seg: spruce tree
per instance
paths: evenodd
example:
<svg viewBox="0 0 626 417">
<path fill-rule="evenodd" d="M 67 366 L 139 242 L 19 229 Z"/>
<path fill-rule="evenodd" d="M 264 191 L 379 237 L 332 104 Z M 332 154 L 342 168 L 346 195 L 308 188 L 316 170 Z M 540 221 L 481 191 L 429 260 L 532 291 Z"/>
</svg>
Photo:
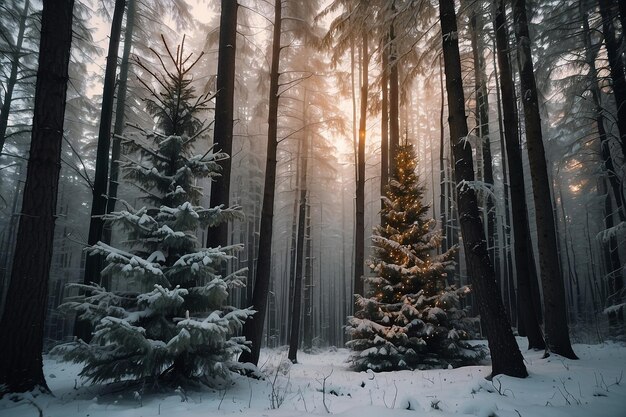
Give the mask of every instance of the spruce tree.
<svg viewBox="0 0 626 417">
<path fill-rule="evenodd" d="M 382 225 L 376 227 L 372 238 L 374 250 L 369 266 L 375 275 L 366 279 L 368 289 L 367 298 L 356 294 L 356 303 L 359 308 L 353 317 L 349 317 L 348 334 L 353 338 L 347 344 L 353 351 L 350 360 L 355 370 L 386 371 L 404 369 L 422 369 L 473 364 L 485 356 L 484 348 L 471 346 L 467 341 L 470 337 L 473 323 L 460 306 L 460 299 L 469 291 L 468 287 L 458 288 L 447 285 L 447 271 L 453 264 L 454 248 L 438 255 L 437 250 L 441 245 L 441 231 L 433 229 L 433 221 L 428 215 L 429 206 L 422 203 L 424 190 L 415 171 L 417 162 L 412 145 L 404 144 L 398 148 L 396 163 L 390 181 L 383 198 Z"/>
<path fill-rule="evenodd" d="M 234 336 L 253 311 L 225 306 L 229 287 L 243 286 L 243 270 L 224 277 L 217 273 L 242 248 L 238 245 L 214 248 L 202 248 L 195 234 L 199 230 L 242 215 L 239 207 L 207 209 L 198 205 L 202 190 L 195 185 L 198 178 L 215 177 L 220 168 L 218 162 L 228 155 L 208 151 L 197 155 L 193 153 L 193 144 L 206 130 L 199 117 L 212 97 L 195 93 L 190 72 L 198 60 L 184 54 L 182 45 L 173 53 L 164 42 L 167 54 L 158 58 L 162 68 L 160 73 L 139 62 L 140 66 L 155 78 L 154 82 L 142 81 L 151 94 L 146 106 L 158 123 L 158 131 L 141 130 L 135 138 L 123 140 L 131 155 L 120 163 L 125 178 L 140 190 L 147 205 L 137 209 L 125 203 L 126 209 L 104 215 L 104 221 L 127 230 L 127 238 L 122 249 L 99 242 L 87 249 L 90 255 L 102 255 L 107 261 L 102 273 L 110 286 L 134 290 L 121 292 L 96 284 L 74 284 L 86 294 L 65 303 L 62 307 L 77 313 L 80 319 L 89 321 L 95 330 L 90 344 L 79 340 L 55 348 L 67 360 L 85 364 L 80 375 L 94 382 L 136 380 L 175 386 L 192 383 L 209 383 L 216 378 L 225 378 L 236 364 L 232 359 L 247 348 L 244 337 Z"/>
</svg>

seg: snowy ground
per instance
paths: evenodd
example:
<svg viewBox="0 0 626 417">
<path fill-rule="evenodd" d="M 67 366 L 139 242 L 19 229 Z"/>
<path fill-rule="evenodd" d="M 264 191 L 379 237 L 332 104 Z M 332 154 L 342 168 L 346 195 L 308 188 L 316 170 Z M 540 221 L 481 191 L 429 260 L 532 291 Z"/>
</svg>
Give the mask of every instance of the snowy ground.
<svg viewBox="0 0 626 417">
<path fill-rule="evenodd" d="M 407 371 L 380 373 L 358 373 L 348 370 L 345 361 L 349 353 L 344 349 L 312 355 L 299 353 L 300 364 L 288 366 L 286 351 L 272 350 L 262 351 L 261 368 L 271 376 L 263 382 L 238 376 L 227 389 L 182 393 L 142 395 L 132 392 L 102 394 L 104 389 L 82 384 L 77 377 L 79 366 L 47 359 L 45 363 L 45 375 L 55 396 L 41 396 L 17 403 L 5 399 L 0 402 L 0 417 L 29 417 L 39 415 L 36 406 L 41 408 L 45 417 L 103 417 L 107 416 L 134 417 L 162 416 L 171 417 L 196 417 L 236 415 L 248 417 L 284 417 L 334 414 L 346 417 L 452 416 L 515 417 L 626 417 L 626 346 L 608 343 L 600 345 L 574 345 L 580 360 L 573 361 L 554 356 L 542 360 L 542 352 L 524 352 L 530 376 L 527 380 L 500 376 L 490 382 L 483 379 L 490 371 L 488 365 L 447 370 Z M 517 340 L 525 347 L 523 338 Z"/>
</svg>

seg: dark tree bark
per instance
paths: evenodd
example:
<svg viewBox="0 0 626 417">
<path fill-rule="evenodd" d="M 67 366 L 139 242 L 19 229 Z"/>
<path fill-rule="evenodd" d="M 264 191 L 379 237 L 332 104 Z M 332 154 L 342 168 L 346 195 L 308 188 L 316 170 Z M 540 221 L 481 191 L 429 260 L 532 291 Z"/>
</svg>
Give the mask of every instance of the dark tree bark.
<svg viewBox="0 0 626 417">
<path fill-rule="evenodd" d="M 400 142 L 399 115 L 399 85 L 398 58 L 395 43 L 395 37 L 393 23 L 390 30 L 390 53 L 389 62 L 390 66 L 389 83 L 389 123 L 390 127 L 389 150 L 389 172 L 393 172 L 395 168 L 395 160 Z"/>
<path fill-rule="evenodd" d="M 382 99 L 381 108 L 381 181 L 380 190 L 381 196 L 384 195 L 385 189 L 388 183 L 389 169 L 389 87 L 388 72 L 389 62 L 389 58 L 384 47 L 385 42 L 384 41 L 381 55 L 382 59 L 381 80 Z M 384 208 L 384 204 L 381 199 L 381 209 Z"/>
<path fill-rule="evenodd" d="M 620 43 L 615 33 L 615 24 L 616 13 L 613 0 L 598 0 L 599 7 L 602 20 L 602 27 L 609 64 L 613 92 L 616 103 L 617 113 L 616 117 L 620 138 L 620 143 L 623 155 L 626 155 L 626 75 L 622 53 L 620 51 Z"/>
<path fill-rule="evenodd" d="M 511 245 L 511 226 L 510 211 L 509 184 L 508 179 L 510 175 L 506 155 L 506 147 L 504 139 L 504 130 L 502 112 L 502 102 L 498 68 L 496 62 L 496 53 L 492 53 L 492 57 L 494 68 L 494 77 L 496 94 L 499 141 L 500 146 L 503 182 L 504 221 L 500 224 L 503 240 L 499 246 L 502 251 L 502 255 L 504 262 L 504 278 L 509 284 L 511 299 L 511 323 L 513 327 L 517 327 L 519 336 L 527 336 L 522 326 L 520 331 L 520 323 L 518 319 L 519 313 L 517 306 L 516 298 L 517 294 L 514 282 L 513 265 Z M 492 51 L 497 51 L 495 36 L 492 36 Z"/>
<path fill-rule="evenodd" d="M 496 29 L 496 50 L 499 71 L 507 162 L 509 167 L 509 179 L 511 199 L 514 248 L 516 271 L 518 283 L 518 301 L 523 327 L 529 342 L 528 349 L 545 349 L 545 344 L 538 318 L 531 285 L 532 276 L 536 274 L 530 241 L 530 235 L 526 201 L 522 157 L 519 135 L 516 99 L 512 68 L 508 53 L 509 49 L 509 38 L 504 0 L 497 0 L 496 5 L 494 25 Z"/>
<path fill-rule="evenodd" d="M 13 47 L 11 65 L 9 75 L 5 85 L 5 91 L 4 96 L 0 110 L 0 155 L 2 152 L 6 139 L 6 133 L 8 126 L 8 119 L 13 98 L 13 92 L 18 79 L 18 75 L 20 63 L 20 57 L 22 53 L 22 47 L 24 38 L 24 34 L 26 26 L 26 20 L 28 16 L 30 7 L 30 0 L 25 0 L 23 11 L 20 17 L 19 27 L 15 45 Z"/>
<path fill-rule="evenodd" d="M 108 196 L 107 189 L 110 159 L 109 155 L 111 140 L 111 127 L 113 110 L 118 53 L 122 23 L 126 0 L 116 0 L 111 29 L 105 73 L 99 131 L 96 162 L 88 239 L 88 246 L 92 246 L 102 239 L 104 227 L 104 222 L 102 217 L 106 212 Z M 99 255 L 91 255 L 86 257 L 83 281 L 86 285 L 92 282 L 101 283 L 100 272 L 103 268 L 103 257 Z M 91 327 L 87 322 L 76 319 L 74 332 L 75 336 L 87 342 L 91 339 Z"/>
<path fill-rule="evenodd" d="M 622 31 L 622 41 L 625 42 L 626 32 L 626 2 L 622 1 L 618 1 L 619 9 L 619 15 Z M 622 50 L 622 54 L 626 54 L 626 51 Z"/>
<path fill-rule="evenodd" d="M 233 132 L 234 108 L 233 104 L 234 100 L 236 53 L 237 23 L 237 15 L 238 5 L 237 0 L 221 0 L 220 33 L 217 75 L 217 88 L 215 105 L 214 144 L 215 149 L 227 153 L 229 158 L 220 161 L 221 170 L 220 175 L 211 185 L 210 207 L 222 205 L 227 208 L 229 203 Z M 228 242 L 228 222 L 223 222 L 218 225 L 209 229 L 207 236 L 207 247 L 227 246 Z"/>
<path fill-rule="evenodd" d="M 312 281 L 313 277 L 312 248 L 311 221 L 311 205 L 307 203 L 305 228 L 304 257 L 305 255 L 304 268 L 304 318 L 303 322 L 304 332 L 303 345 L 304 349 L 311 349 L 313 337 L 312 296 L 313 285 Z"/>
<path fill-rule="evenodd" d="M 258 312 L 244 323 L 243 334 L 247 340 L 251 342 L 250 352 L 243 352 L 238 360 L 243 363 L 248 362 L 256 365 L 258 362 L 262 339 L 264 323 L 267 309 L 267 302 L 271 277 L 272 233 L 275 193 L 277 156 L 278 103 L 279 99 L 278 89 L 279 73 L 279 63 L 281 47 L 282 5 L 281 0 L 275 0 L 274 9 L 274 24 L 272 44 L 272 52 L 270 76 L 268 127 L 268 137 L 264 189 L 261 217 L 258 259 L 257 264 L 257 271 L 252 300 L 252 308 Z"/>
<path fill-rule="evenodd" d="M 0 395 L 9 392 L 24 392 L 37 389 L 49 392 L 43 373 L 42 365 L 43 331 L 48 290 L 48 279 L 52 254 L 61 153 L 70 50 L 72 38 L 73 0 L 45 0 L 43 4 L 38 72 L 36 86 L 32 135 L 22 207 L 12 271 L 4 313 L 0 321 Z"/>
<path fill-rule="evenodd" d="M 135 27 L 136 4 L 136 0 L 127 0 L 126 24 L 124 38 L 124 45 L 122 57 L 120 64 L 120 69 L 116 101 L 115 117 L 111 153 L 110 176 L 109 180 L 107 206 L 106 210 L 107 214 L 114 212 L 117 200 L 117 193 L 119 182 L 119 162 L 121 155 L 121 136 L 124 132 L 128 75 L 130 54 L 133 42 L 133 35 Z M 102 239 L 104 243 L 110 244 L 111 240 L 111 229 L 106 227 L 104 228 Z"/>
<path fill-rule="evenodd" d="M 368 76 L 369 72 L 369 66 L 368 35 L 365 30 L 362 35 L 362 80 L 360 110 L 359 133 L 357 152 L 357 159 L 356 163 L 357 167 L 355 213 L 355 239 L 354 290 L 354 294 L 364 295 L 364 284 L 363 280 L 364 270 L 365 222 L 365 198 L 364 194 L 365 182 L 365 151 L 366 135 L 367 107 L 369 84 Z"/>
<path fill-rule="evenodd" d="M 592 45 L 591 33 L 588 14 L 581 1 L 579 7 L 582 17 L 583 29 L 583 33 L 585 44 L 585 61 L 589 68 L 588 77 L 589 87 L 595 108 L 596 120 L 601 146 L 601 154 L 604 164 L 605 172 L 614 195 L 620 220 L 626 220 L 626 214 L 624 206 L 624 198 L 623 189 L 619 177 L 615 174 L 617 173 L 610 150 L 610 138 L 605 129 L 603 111 L 601 100 L 601 93 L 598 84 L 598 73 L 595 62 L 599 52 L 600 45 Z"/>
<path fill-rule="evenodd" d="M 445 137 L 444 132 L 444 122 L 445 98 L 443 74 L 443 65 L 439 57 L 440 100 L 441 98 L 440 107 L 439 127 L 440 139 L 440 151 L 439 160 L 440 182 L 440 217 L 442 236 L 442 253 L 444 253 L 451 248 L 447 231 L 447 228 L 448 199 L 446 199 L 446 177 L 445 154 L 445 150 L 444 141 Z"/>
<path fill-rule="evenodd" d="M 481 322 L 486 330 L 492 359 L 492 376 L 503 374 L 516 377 L 524 377 L 528 375 L 520 352 L 505 314 L 487 249 L 485 235 L 481 220 L 475 191 L 470 185 L 474 180 L 472 150 L 466 140 L 468 134 L 458 41 L 454 0 L 440 0 L 439 4 L 447 95 L 451 144 L 453 151 L 457 189 L 458 211 L 468 270 L 471 280 L 481 316 Z"/>
<path fill-rule="evenodd" d="M 604 165 L 604 173 L 605 177 L 602 181 L 603 187 L 599 188 L 599 192 L 605 195 L 604 217 L 606 229 L 611 229 L 614 225 L 611 195 L 608 188 L 610 184 L 617 205 L 616 210 L 620 220 L 625 222 L 626 218 L 624 213 L 623 198 L 623 190 L 614 166 L 609 144 L 609 136 L 606 131 L 601 100 L 601 94 L 598 84 L 598 75 L 595 63 L 599 48 L 592 44 L 588 15 L 581 2 L 579 6 L 582 18 L 583 28 L 583 34 L 585 41 L 586 62 L 589 68 L 588 77 L 588 83 L 595 109 L 595 119 L 600 141 L 600 152 Z M 609 282 L 613 294 L 620 294 L 623 287 L 623 280 L 621 274 L 621 264 L 618 247 L 617 237 L 613 233 L 607 241 L 603 243 L 604 254 Z M 618 299 L 613 300 L 613 304 L 617 304 L 622 300 Z M 609 324 L 613 324 L 610 319 Z"/>
<path fill-rule="evenodd" d="M 297 244 L 298 228 L 298 220 L 299 198 L 300 181 L 301 177 L 299 176 L 301 159 L 297 155 L 295 162 L 295 188 L 293 205 L 291 231 L 290 244 L 288 247 L 289 263 L 289 275 L 288 306 L 287 304 L 288 311 L 292 309 L 293 300 L 294 286 L 297 274 L 296 269 Z M 287 328 L 291 329 L 291 321 L 292 315 L 287 316 L 286 324 Z M 302 144 L 300 141 L 299 145 L 298 152 L 302 152 Z M 288 339 L 288 334 L 283 335 Z"/>
<path fill-rule="evenodd" d="M 571 346 L 569 336 L 564 285 L 558 254 L 558 247 L 548 172 L 541 127 L 538 98 L 533 66 L 525 0 L 516 0 L 513 6 L 514 24 L 517 43 L 517 58 L 520 76 L 527 146 L 531 172 L 538 238 L 539 262 L 544 301 L 546 341 L 549 349 L 562 356 L 573 359 L 577 358 Z"/>
<path fill-rule="evenodd" d="M 477 109 L 476 121 L 478 137 L 482 140 L 482 155 L 483 181 L 493 190 L 494 184 L 489 125 L 489 107 L 488 94 L 486 82 L 485 64 L 483 54 L 485 47 L 484 43 L 482 39 L 484 27 L 482 21 L 482 17 L 473 13 L 470 19 L 472 49 L 474 62 L 475 88 L 475 93 Z M 493 193 L 488 193 L 485 199 L 485 215 L 487 226 L 487 242 L 490 255 L 496 271 L 496 277 L 500 277 L 499 264 L 499 260 L 495 246 L 495 233 L 496 210 L 493 197 Z M 506 283 L 505 278 L 499 281 Z M 480 8 L 480 3 L 476 6 Z"/>
<path fill-rule="evenodd" d="M 308 142 L 307 133 L 305 127 L 304 132 L 302 147 L 300 170 L 300 183 L 298 213 L 298 221 L 296 249 L 295 279 L 293 288 L 290 335 L 289 344 L 288 359 L 293 363 L 297 363 L 297 352 L 300 340 L 300 328 L 302 305 L 302 292 L 303 272 L 305 229 L 306 212 L 307 202 L 307 176 L 308 154 Z M 306 127 L 306 110 L 303 119 Z M 304 96 L 304 102 L 306 107 L 306 90 Z"/>
</svg>

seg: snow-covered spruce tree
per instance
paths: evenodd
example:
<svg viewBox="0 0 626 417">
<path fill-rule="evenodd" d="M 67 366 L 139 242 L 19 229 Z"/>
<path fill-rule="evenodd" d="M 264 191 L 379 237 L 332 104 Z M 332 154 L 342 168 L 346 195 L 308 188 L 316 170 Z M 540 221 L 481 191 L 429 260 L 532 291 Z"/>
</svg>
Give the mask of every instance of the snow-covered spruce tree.
<svg viewBox="0 0 626 417">
<path fill-rule="evenodd" d="M 127 204 L 125 210 L 105 215 L 107 223 L 120 226 L 128 232 L 124 248 L 116 248 L 100 242 L 88 249 L 90 256 L 106 256 L 103 281 L 136 291 L 117 292 L 100 285 L 74 285 L 87 294 L 65 302 L 62 307 L 75 312 L 94 326 L 93 338 L 89 344 L 80 340 L 59 346 L 54 350 L 68 360 L 85 364 L 80 375 L 94 382 L 130 380 L 175 386 L 197 382 L 208 383 L 228 376 L 230 370 L 237 366 L 234 356 L 247 348 L 244 338 L 233 335 L 254 311 L 225 306 L 229 287 L 244 285 L 242 270 L 225 277 L 216 274 L 222 264 L 232 258 L 241 246 L 201 248 L 196 235 L 196 230 L 242 215 L 239 207 L 207 209 L 197 205 L 202 191 L 194 185 L 195 179 L 216 176 L 219 169 L 218 161 L 228 155 L 209 151 L 199 155 L 193 155 L 193 142 L 206 130 L 198 117 L 212 97 L 195 93 L 190 72 L 199 58 L 194 61 L 183 54 L 183 42 L 174 55 L 164 42 L 167 55 L 158 57 L 162 67 L 160 74 L 138 61 L 139 66 L 154 77 L 155 83 L 142 81 L 151 94 L 146 106 L 157 122 L 157 131 L 141 130 L 134 140 L 125 139 L 132 155 L 120 163 L 127 180 L 141 191 L 148 206 L 136 209 Z"/>
<path fill-rule="evenodd" d="M 352 339 L 346 344 L 354 351 L 349 359 L 355 370 L 386 371 L 404 369 L 421 369 L 463 365 L 475 363 L 486 355 L 483 348 L 470 346 L 466 341 L 470 336 L 472 322 L 461 307 L 459 300 L 469 289 L 465 287 L 459 289 L 446 285 L 447 271 L 453 264 L 453 249 L 437 256 L 436 251 L 441 245 L 441 231 L 432 230 L 433 220 L 428 217 L 429 206 L 422 203 L 424 190 L 415 171 L 417 162 L 412 145 L 406 144 L 399 147 L 396 159 L 397 163 L 383 198 L 382 225 L 375 228 L 372 239 L 374 247 L 370 268 L 377 275 L 365 279 L 368 288 L 367 297 L 356 295 L 356 303 L 360 308 L 350 320 L 346 330 Z"/>
</svg>

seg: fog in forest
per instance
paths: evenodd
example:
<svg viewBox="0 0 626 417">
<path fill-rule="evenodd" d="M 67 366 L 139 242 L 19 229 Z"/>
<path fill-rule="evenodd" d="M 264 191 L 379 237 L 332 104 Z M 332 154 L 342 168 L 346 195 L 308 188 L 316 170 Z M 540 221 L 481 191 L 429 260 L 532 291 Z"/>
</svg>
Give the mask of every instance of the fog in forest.
<svg viewBox="0 0 626 417">
<path fill-rule="evenodd" d="M 354 370 L 442 369 L 481 363 L 489 352 L 494 375 L 527 376 L 514 336 L 526 346 L 574 360 L 579 352 L 573 345 L 625 341 L 624 313 L 626 97 L 626 6 L 618 0 L 541 1 L 359 0 L 204 1 L 196 0 L 4 0 L 0 5 L 0 355 L 0 393 L 48 389 L 41 373 L 42 352 L 85 365 L 83 376 L 95 383 L 123 380 L 154 381 L 173 386 L 219 373 L 255 374 L 260 352 L 289 347 L 289 359 L 347 346 Z M 480 350 L 464 340 L 483 340 Z"/>
</svg>

